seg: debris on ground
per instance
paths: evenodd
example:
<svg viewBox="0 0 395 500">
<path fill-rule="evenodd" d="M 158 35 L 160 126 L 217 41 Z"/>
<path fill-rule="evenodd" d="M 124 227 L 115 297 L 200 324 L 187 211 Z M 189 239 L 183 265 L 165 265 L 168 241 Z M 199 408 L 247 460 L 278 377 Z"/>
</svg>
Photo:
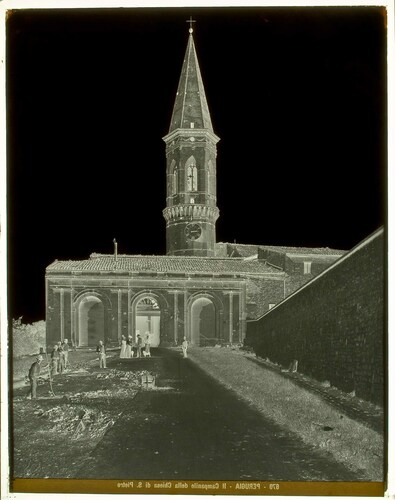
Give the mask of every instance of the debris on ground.
<svg viewBox="0 0 395 500">
<path fill-rule="evenodd" d="M 123 371 L 115 369 L 110 369 L 105 372 L 101 372 L 96 374 L 96 379 L 118 379 L 124 381 L 128 381 L 138 385 L 141 383 L 142 378 L 148 376 L 154 378 L 156 377 L 152 373 L 145 370 L 135 371 Z"/>
<path fill-rule="evenodd" d="M 15 390 L 13 397 L 14 437 L 14 447 L 15 471 L 22 477 L 43 477 L 51 471 L 50 477 L 74 477 L 75 469 L 73 465 L 75 458 L 87 459 L 91 450 L 95 448 L 113 426 L 135 406 L 133 401 L 142 389 L 142 377 L 154 380 L 158 375 L 145 370 L 131 371 L 129 366 L 110 366 L 105 369 L 99 368 L 96 353 L 72 352 L 66 369 L 60 374 L 53 374 L 50 381 L 43 373 L 38 381 L 37 399 L 27 399 L 27 385 L 31 384 L 25 373 L 21 380 L 21 387 Z M 153 388 L 152 390 L 170 390 L 166 387 Z M 66 445 L 59 446 L 59 436 L 63 436 L 61 442 Z M 46 449 L 52 451 L 47 456 Z"/>
<path fill-rule="evenodd" d="M 73 366 L 74 367 L 67 368 L 66 371 L 69 374 L 83 374 L 90 373 L 87 369 L 82 367 L 82 366 L 77 367 Z"/>
<path fill-rule="evenodd" d="M 81 372 L 87 371 L 87 367 L 92 367 L 93 365 L 97 365 L 96 360 L 92 359 L 90 360 L 86 360 L 82 362 L 77 362 L 73 361 L 68 363 L 68 369 L 73 372 L 75 372 L 81 370 Z"/>
<path fill-rule="evenodd" d="M 89 408 L 82 405 L 75 406 L 71 405 L 58 405 L 45 411 L 39 409 L 36 414 L 40 417 L 47 420 L 51 427 L 45 429 L 44 433 L 63 434 L 67 434 L 73 439 L 89 439 L 94 440 L 101 439 L 110 427 L 112 427 L 121 414 L 115 416 L 110 412 L 106 412 L 101 410 Z"/>
<path fill-rule="evenodd" d="M 72 401 L 82 401 L 85 399 L 110 399 L 127 398 L 131 398 L 135 396 L 138 392 L 137 388 L 128 388 L 123 387 L 117 388 L 98 390 L 77 393 L 71 396 Z"/>
</svg>

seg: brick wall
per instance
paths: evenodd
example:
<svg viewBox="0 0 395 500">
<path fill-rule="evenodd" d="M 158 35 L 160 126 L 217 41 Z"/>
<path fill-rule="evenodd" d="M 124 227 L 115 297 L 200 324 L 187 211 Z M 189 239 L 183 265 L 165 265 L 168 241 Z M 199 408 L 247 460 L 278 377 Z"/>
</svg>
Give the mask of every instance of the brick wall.
<svg viewBox="0 0 395 500">
<path fill-rule="evenodd" d="M 284 270 L 291 275 L 297 275 L 304 276 L 307 280 L 319 274 L 331 265 L 340 258 L 340 255 L 313 255 L 301 256 L 296 255 L 290 256 L 287 255 L 285 258 L 285 266 Z M 304 262 L 308 262 L 311 264 L 310 273 L 305 274 L 304 269 Z"/>
<path fill-rule="evenodd" d="M 384 250 L 383 231 L 379 230 L 360 244 L 335 264 L 258 320 L 247 323 L 247 334 L 246 343 L 253 346 L 256 354 L 287 367 L 292 360 L 298 360 L 298 371 L 320 381 L 329 381 L 331 385 L 347 392 L 354 392 L 359 397 L 383 406 L 384 372 L 385 321 L 384 302 Z"/>
<path fill-rule="evenodd" d="M 284 280 L 282 276 L 270 279 L 265 279 L 249 278 L 247 281 L 247 319 L 254 319 L 258 318 L 268 311 L 270 307 L 270 304 L 277 304 L 284 299 Z"/>
</svg>

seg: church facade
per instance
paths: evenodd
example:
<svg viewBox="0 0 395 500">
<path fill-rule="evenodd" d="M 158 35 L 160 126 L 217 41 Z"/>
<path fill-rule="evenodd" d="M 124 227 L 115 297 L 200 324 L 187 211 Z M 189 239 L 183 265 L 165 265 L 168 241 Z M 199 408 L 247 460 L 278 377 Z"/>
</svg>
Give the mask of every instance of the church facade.
<svg viewBox="0 0 395 500">
<path fill-rule="evenodd" d="M 99 340 L 115 343 L 120 342 L 122 336 L 136 338 L 137 333 L 151 332 L 153 346 L 177 345 L 186 337 L 192 345 L 207 345 L 241 343 L 245 338 L 247 320 L 257 319 L 317 272 L 328 266 L 345 252 L 331 249 L 294 249 L 287 247 L 278 247 L 217 243 L 215 225 L 219 215 L 216 194 L 216 144 L 220 140 L 213 130 L 195 48 L 192 28 L 189 36 L 168 134 L 163 138 L 166 145 L 166 204 L 163 213 L 166 224 L 166 256 L 118 255 L 116 242 L 113 255 L 91 254 L 87 260 L 54 262 L 46 268 L 46 311 L 47 347 L 66 338 L 81 347 L 96 345 Z"/>
</svg>

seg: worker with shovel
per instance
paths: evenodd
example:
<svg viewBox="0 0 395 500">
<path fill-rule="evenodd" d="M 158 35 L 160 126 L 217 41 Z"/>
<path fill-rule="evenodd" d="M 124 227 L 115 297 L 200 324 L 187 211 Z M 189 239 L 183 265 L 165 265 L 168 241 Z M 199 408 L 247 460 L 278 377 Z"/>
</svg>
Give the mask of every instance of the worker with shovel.
<svg viewBox="0 0 395 500">
<path fill-rule="evenodd" d="M 32 399 L 37 399 L 37 381 L 40 374 L 41 364 L 43 357 L 40 353 L 37 357 L 35 362 L 30 366 L 28 377 L 29 375 L 30 388 L 27 397 L 28 399 L 30 395 L 31 400 Z"/>
</svg>

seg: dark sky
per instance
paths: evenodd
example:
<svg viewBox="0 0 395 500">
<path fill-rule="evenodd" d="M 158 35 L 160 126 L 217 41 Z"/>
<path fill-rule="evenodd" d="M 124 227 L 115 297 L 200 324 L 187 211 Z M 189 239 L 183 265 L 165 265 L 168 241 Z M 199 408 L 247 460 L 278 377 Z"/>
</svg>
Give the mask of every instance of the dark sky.
<svg viewBox="0 0 395 500">
<path fill-rule="evenodd" d="M 188 17 L 196 18 L 194 38 L 215 133 L 222 139 L 218 144 L 217 169 L 218 206 L 217 241 L 294 246 L 325 246 L 349 250 L 386 221 L 386 38 L 384 9 L 373 7 L 256 8 L 192 8 L 37 10 L 16 10 L 8 16 L 7 35 L 9 309 L 12 317 L 24 316 L 25 322 L 45 318 L 44 268 L 56 259 L 83 259 L 93 252 L 112 253 L 112 239 L 117 237 L 119 254 L 165 254 L 165 243 L 165 145 L 161 138 L 167 134 L 188 36 Z"/>
</svg>

